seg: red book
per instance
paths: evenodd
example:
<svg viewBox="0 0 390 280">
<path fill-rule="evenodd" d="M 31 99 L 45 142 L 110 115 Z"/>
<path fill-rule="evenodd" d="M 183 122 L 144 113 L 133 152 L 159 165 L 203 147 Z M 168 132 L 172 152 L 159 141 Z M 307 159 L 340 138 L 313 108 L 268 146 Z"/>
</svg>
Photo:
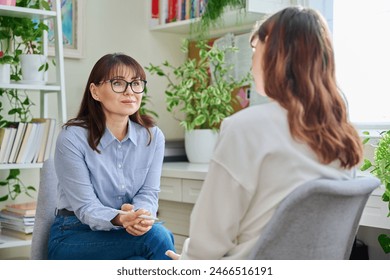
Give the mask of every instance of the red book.
<svg viewBox="0 0 390 280">
<path fill-rule="evenodd" d="M 168 17 L 167 22 L 172 22 L 177 21 L 177 14 L 178 0 L 169 0 L 168 5 Z"/>
<path fill-rule="evenodd" d="M 152 0 L 151 7 L 151 18 L 155 18 L 158 19 L 159 17 L 159 0 Z"/>
</svg>

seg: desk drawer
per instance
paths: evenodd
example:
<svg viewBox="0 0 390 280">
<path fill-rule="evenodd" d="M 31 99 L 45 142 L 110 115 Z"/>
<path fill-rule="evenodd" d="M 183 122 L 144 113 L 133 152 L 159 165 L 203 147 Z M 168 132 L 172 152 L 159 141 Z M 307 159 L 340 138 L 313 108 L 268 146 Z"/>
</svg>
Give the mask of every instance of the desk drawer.
<svg viewBox="0 0 390 280">
<path fill-rule="evenodd" d="M 161 180 L 161 184 L 160 188 L 159 199 L 172 201 L 176 201 L 181 202 L 182 200 L 182 196 L 181 179 L 173 178 L 162 177 Z"/>
<path fill-rule="evenodd" d="M 387 202 L 383 202 L 380 196 L 371 195 L 368 200 L 363 212 L 360 222 L 360 225 L 379 228 L 390 229 L 390 220 L 387 216 L 388 210 L 387 206 Z"/>
<path fill-rule="evenodd" d="M 203 184 L 203 181 L 199 180 L 195 180 L 183 179 L 183 185 L 182 190 L 183 192 L 182 197 L 182 201 L 188 203 L 195 203 L 199 195 L 201 188 Z"/>
</svg>

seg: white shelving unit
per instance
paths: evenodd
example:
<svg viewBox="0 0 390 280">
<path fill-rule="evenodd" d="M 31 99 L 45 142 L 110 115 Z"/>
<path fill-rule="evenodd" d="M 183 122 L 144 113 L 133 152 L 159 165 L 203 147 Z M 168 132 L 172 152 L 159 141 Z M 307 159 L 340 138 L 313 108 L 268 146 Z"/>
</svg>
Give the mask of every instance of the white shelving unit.
<svg viewBox="0 0 390 280">
<path fill-rule="evenodd" d="M 40 118 L 48 117 L 48 94 L 56 94 L 57 98 L 58 116 L 57 120 L 62 123 L 66 122 L 67 118 L 66 107 L 65 82 L 64 69 L 63 42 L 61 12 L 61 1 L 56 0 L 53 4 L 55 8 L 55 11 L 50 11 L 17 7 L 11 6 L 0 5 L 0 16 L 28 18 L 40 20 L 47 20 L 52 19 L 54 24 L 55 43 L 54 43 L 56 67 L 56 74 L 54 83 L 42 85 L 24 84 L 13 83 L 9 84 L 0 84 L 0 88 L 5 89 L 12 89 L 25 90 L 35 92 L 40 95 Z M 0 234 L 0 249 L 17 247 L 22 246 L 26 246 L 31 244 L 31 240 L 23 240 L 8 236 L 2 235 Z M 35 164 L 0 164 L 0 170 L 15 169 L 24 169 L 41 168 L 43 163 L 37 163 Z M 48 45 L 47 38 L 45 38 L 44 50 L 44 54 L 48 55 Z"/>
</svg>

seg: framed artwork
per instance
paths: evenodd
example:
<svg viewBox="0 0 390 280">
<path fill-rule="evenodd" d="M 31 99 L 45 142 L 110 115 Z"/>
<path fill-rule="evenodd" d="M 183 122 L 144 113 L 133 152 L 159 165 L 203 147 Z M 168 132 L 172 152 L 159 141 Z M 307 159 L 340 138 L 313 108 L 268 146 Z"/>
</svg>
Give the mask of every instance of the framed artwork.
<svg viewBox="0 0 390 280">
<path fill-rule="evenodd" d="M 84 0 L 56 0 L 61 2 L 62 25 L 63 41 L 64 57 L 71 58 L 82 58 L 82 22 L 81 18 L 82 12 L 82 7 L 81 2 Z M 55 41 L 54 25 L 53 21 L 49 21 L 48 43 L 49 47 L 48 51 L 49 55 L 54 55 L 54 39 Z M 49 0 L 50 5 L 51 0 Z"/>
</svg>

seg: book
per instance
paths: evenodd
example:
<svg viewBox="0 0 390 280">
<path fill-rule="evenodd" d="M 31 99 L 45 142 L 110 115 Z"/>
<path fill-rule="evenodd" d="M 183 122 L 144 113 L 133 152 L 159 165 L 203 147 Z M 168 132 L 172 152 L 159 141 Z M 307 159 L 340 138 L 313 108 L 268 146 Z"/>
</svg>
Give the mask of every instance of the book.
<svg viewBox="0 0 390 280">
<path fill-rule="evenodd" d="M 11 212 L 23 214 L 24 216 L 31 215 L 35 215 L 36 211 L 36 201 L 32 201 L 34 202 L 27 202 L 23 203 L 11 204 L 6 205 L 5 209 Z"/>
<path fill-rule="evenodd" d="M 4 229 L 10 229 L 23 233 L 27 234 L 33 232 L 33 229 L 34 225 L 30 225 L 16 224 L 6 221 L 2 221 L 1 223 L 2 227 L 2 231 Z"/>
<path fill-rule="evenodd" d="M 16 134 L 9 159 L 8 163 L 14 163 L 16 162 L 16 158 L 18 154 L 24 135 L 26 127 L 27 124 L 23 122 L 19 122 Z"/>
<path fill-rule="evenodd" d="M 43 156 L 43 160 L 37 162 L 41 162 L 45 161 L 51 156 L 53 148 L 54 138 L 55 133 L 56 129 L 56 119 L 52 118 L 51 120 L 50 118 L 50 125 L 47 139 Z M 39 157 L 38 160 L 40 160 Z"/>
<path fill-rule="evenodd" d="M 35 221 L 35 217 L 34 220 L 30 221 L 28 220 L 24 221 L 23 219 L 13 218 L 7 218 L 3 215 L 0 215 L 0 220 L 3 226 L 7 224 L 16 226 L 20 227 L 29 226 L 33 226 Z"/>
<path fill-rule="evenodd" d="M 43 140 L 44 133 L 46 122 L 47 119 L 43 118 L 35 118 L 30 121 L 36 124 L 36 131 L 31 147 L 28 152 L 25 161 L 27 163 L 35 163 L 37 159 L 39 151 L 40 148 Z M 46 124 L 49 125 L 49 123 Z"/>
<path fill-rule="evenodd" d="M 7 145 L 4 155 L 5 156 L 1 159 L 1 163 L 8 163 L 9 158 L 16 134 L 17 130 L 18 129 L 14 127 L 10 127 L 10 131 L 11 130 Z"/>
<path fill-rule="evenodd" d="M 37 126 L 37 124 L 35 123 L 29 122 L 31 123 L 27 123 L 27 125 L 25 133 L 23 139 L 18 156 L 17 155 L 16 163 L 26 163 L 26 159 L 29 151 L 32 147 L 34 139 Z"/>
<path fill-rule="evenodd" d="M 35 221 L 35 215 L 25 215 L 18 213 L 11 212 L 5 209 L 2 209 L 0 212 L 0 219 L 6 219 L 11 220 L 24 222 L 22 223 L 26 224 L 33 224 Z"/>
<path fill-rule="evenodd" d="M 1 143 L 0 148 L 0 163 L 2 163 L 4 159 L 8 143 L 9 144 L 10 144 L 9 142 L 11 134 L 11 129 L 6 127 L 2 127 L 0 130 Z"/>
<path fill-rule="evenodd" d="M 32 238 L 32 233 L 27 233 L 27 234 L 22 232 L 7 228 L 2 228 L 1 233 L 5 235 L 13 237 L 24 240 L 31 240 Z"/>
<path fill-rule="evenodd" d="M 151 3 L 151 14 L 150 23 L 150 27 L 155 26 L 159 24 L 159 4 L 159 0 L 152 0 Z"/>
</svg>

